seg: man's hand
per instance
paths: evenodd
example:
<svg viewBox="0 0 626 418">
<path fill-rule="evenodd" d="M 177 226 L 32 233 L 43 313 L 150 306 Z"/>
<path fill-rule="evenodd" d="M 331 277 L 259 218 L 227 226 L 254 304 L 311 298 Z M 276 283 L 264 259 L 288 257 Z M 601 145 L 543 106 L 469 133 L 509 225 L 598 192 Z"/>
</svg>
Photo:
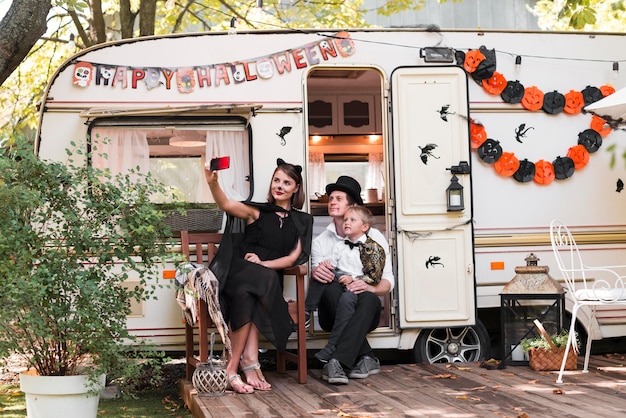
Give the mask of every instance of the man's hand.
<svg viewBox="0 0 626 418">
<path fill-rule="evenodd" d="M 353 293 L 358 294 L 368 291 L 374 293 L 374 288 L 370 285 L 369 285 L 362 280 L 356 280 L 346 286 L 346 289 L 353 292 Z"/>
<path fill-rule="evenodd" d="M 312 273 L 312 277 L 316 280 L 322 283 L 330 283 L 334 278 L 334 269 L 328 260 L 326 260 L 318 265 L 318 266 L 313 268 Z"/>
</svg>

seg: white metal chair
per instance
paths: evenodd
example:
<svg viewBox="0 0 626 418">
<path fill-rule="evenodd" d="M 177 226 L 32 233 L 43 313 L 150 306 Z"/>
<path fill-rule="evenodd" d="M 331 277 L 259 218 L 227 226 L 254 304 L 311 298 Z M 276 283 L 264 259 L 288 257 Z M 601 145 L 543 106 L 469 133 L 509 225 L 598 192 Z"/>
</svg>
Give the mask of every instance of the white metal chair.
<svg viewBox="0 0 626 418">
<path fill-rule="evenodd" d="M 587 329 L 590 329 L 591 322 L 595 316 L 596 307 L 604 305 L 626 305 L 625 275 L 619 273 L 618 270 L 623 269 L 626 273 L 626 265 L 604 266 L 588 266 L 584 264 L 576 243 L 568 228 L 560 220 L 553 220 L 550 225 L 550 233 L 552 248 L 559 268 L 562 273 L 569 296 L 574 302 L 571 314 L 571 321 L 567 345 L 558 377 L 557 383 L 561 384 L 567 357 L 570 347 L 578 353 L 578 349 L 575 338 L 575 325 L 579 308 L 588 305 L 591 311 L 588 320 Z M 588 334 L 587 339 L 583 373 L 587 373 L 592 341 L 591 335 Z M 595 277 L 587 276 L 591 271 Z"/>
</svg>

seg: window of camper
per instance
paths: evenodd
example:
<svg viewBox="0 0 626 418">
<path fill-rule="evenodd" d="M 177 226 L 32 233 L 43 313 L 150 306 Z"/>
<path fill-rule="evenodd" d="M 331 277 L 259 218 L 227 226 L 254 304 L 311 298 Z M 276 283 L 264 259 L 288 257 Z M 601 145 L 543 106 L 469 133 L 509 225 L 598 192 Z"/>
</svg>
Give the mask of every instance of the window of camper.
<svg viewBox="0 0 626 418">
<path fill-rule="evenodd" d="M 325 154 L 324 158 L 325 164 L 325 178 L 326 184 L 334 183 L 340 175 L 346 175 L 350 176 L 357 180 L 359 184 L 364 185 L 367 183 L 368 167 L 369 166 L 367 154 Z"/>
<path fill-rule="evenodd" d="M 385 184 L 384 167 L 384 160 L 381 136 L 359 135 L 350 136 L 310 137 L 309 146 L 309 164 L 308 181 L 312 199 L 316 199 L 316 194 L 325 194 L 325 184 L 334 183 L 340 175 L 347 175 L 353 177 L 362 185 L 364 195 L 367 189 L 376 189 L 380 198 L 383 192 Z"/>
<path fill-rule="evenodd" d="M 154 203 L 169 203 L 173 200 L 195 203 L 209 203 L 213 202 L 204 174 L 205 163 L 215 156 L 230 156 L 230 168 L 220 172 L 220 183 L 229 197 L 242 201 L 249 197 L 251 188 L 250 165 L 251 134 L 241 120 L 220 120 L 213 123 L 207 123 L 171 121 L 171 123 L 138 121 L 133 125 L 132 121 L 119 122 L 109 121 L 105 124 L 93 126 L 90 133 L 91 143 L 93 150 L 92 163 L 95 167 L 110 169 L 112 173 L 122 173 L 138 167 L 141 172 L 149 172 L 169 188 L 174 196 L 154 196 Z"/>
</svg>

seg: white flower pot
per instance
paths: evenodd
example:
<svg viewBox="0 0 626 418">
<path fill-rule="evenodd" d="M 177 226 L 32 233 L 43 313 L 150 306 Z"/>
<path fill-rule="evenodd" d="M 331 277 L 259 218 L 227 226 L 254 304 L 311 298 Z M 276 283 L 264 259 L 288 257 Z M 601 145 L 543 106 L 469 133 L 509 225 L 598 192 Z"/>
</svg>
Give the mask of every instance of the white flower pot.
<svg viewBox="0 0 626 418">
<path fill-rule="evenodd" d="M 99 392 L 89 393 L 90 387 L 88 378 L 84 376 L 40 376 L 26 372 L 20 374 L 20 388 L 25 394 L 28 418 L 96 418 L 98 412 Z M 98 391 L 104 387 L 107 376 L 103 374 L 99 379 L 99 386 Z"/>
</svg>

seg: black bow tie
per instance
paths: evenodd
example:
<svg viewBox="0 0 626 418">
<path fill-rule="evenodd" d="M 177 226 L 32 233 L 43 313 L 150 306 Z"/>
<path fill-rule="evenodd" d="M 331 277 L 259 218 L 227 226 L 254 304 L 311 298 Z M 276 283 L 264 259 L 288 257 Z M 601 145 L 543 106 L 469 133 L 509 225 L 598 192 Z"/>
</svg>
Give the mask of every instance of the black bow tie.
<svg viewBox="0 0 626 418">
<path fill-rule="evenodd" d="M 358 247 L 362 245 L 362 244 L 363 243 L 359 242 L 354 243 L 347 239 L 343 242 L 351 248 L 349 249 L 353 249 L 354 247 Z"/>
</svg>

